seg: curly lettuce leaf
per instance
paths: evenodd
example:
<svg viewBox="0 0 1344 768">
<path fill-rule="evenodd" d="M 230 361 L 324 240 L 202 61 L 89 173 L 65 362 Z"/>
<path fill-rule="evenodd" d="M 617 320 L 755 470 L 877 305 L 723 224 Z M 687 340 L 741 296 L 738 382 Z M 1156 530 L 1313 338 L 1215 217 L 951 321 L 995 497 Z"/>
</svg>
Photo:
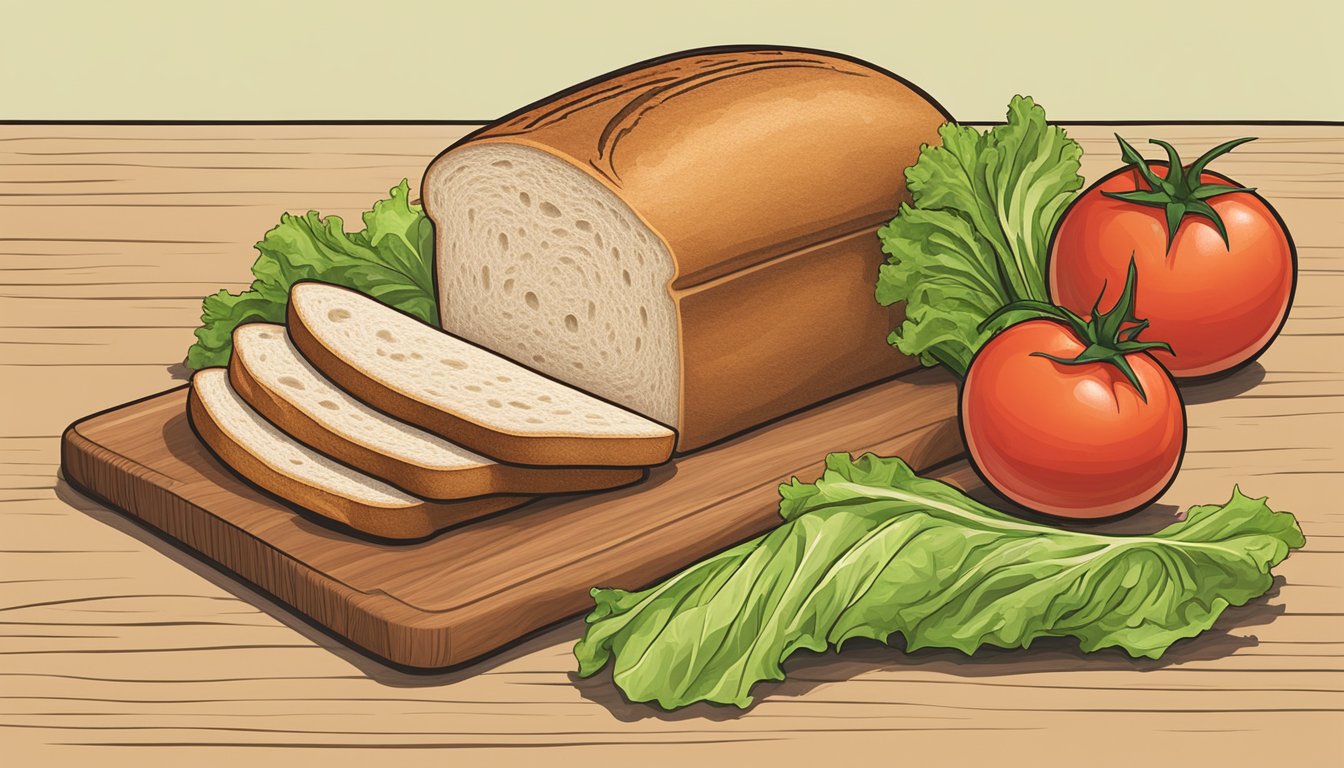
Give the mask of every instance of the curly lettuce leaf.
<svg viewBox="0 0 1344 768">
<path fill-rule="evenodd" d="M 907 186 L 915 204 L 902 206 L 891 223 L 877 232 L 889 259 L 881 268 L 875 297 L 883 305 L 906 302 L 905 321 L 889 336 L 889 342 L 908 355 L 918 356 L 925 365 L 943 364 L 963 376 L 973 355 L 993 332 L 1019 318 L 1007 317 L 982 333 L 977 326 L 1002 306 L 1021 299 L 1049 301 L 1044 279 L 1049 239 L 1060 217 L 1084 182 L 1078 173 L 1082 149 L 1059 128 L 1047 124 L 1044 111 L 1029 98 L 1018 96 L 1009 105 L 1006 124 L 983 132 L 950 123 L 940 128 L 941 146 L 924 146 L 917 163 L 906 171 Z"/>
<path fill-rule="evenodd" d="M 1134 657 L 1159 658 L 1172 643 L 1207 630 L 1227 607 L 1242 605 L 1271 588 L 1270 569 L 1305 541 L 1295 519 L 1235 490 L 1227 504 L 1192 507 L 1186 519 L 1149 536 L 1112 536 L 1065 530 L 1016 518 L 978 503 L 945 483 L 918 477 L 901 459 L 832 454 L 822 477 L 813 484 L 794 481 L 781 487 L 783 524 L 773 531 L 707 559 L 643 592 L 594 589 L 595 607 L 575 651 L 581 676 L 590 676 L 613 662 L 615 682 L 630 699 L 670 709 L 701 701 L 748 707 L 755 682 L 784 679 L 781 663 L 800 648 L 820 652 L 856 637 L 887 643 L 900 634 L 909 650 L 927 647 L 952 648 L 971 655 L 980 647 L 1026 648 L 1041 637 L 1074 637 L 1085 652 L 1116 646 Z"/>
<path fill-rule="evenodd" d="M 185 364 L 192 369 L 226 365 L 231 353 L 231 334 L 237 325 L 251 321 L 284 322 L 289 289 L 297 281 L 314 279 L 355 289 L 434 325 L 438 322 L 433 280 L 433 228 L 420 206 L 410 203 L 408 180 L 390 190 L 390 198 L 376 202 L 363 216 L 364 230 L 347 234 L 339 216 L 322 217 L 313 210 L 302 216 L 282 214 L 280 224 L 268 232 L 256 246 L 259 256 L 252 268 L 254 279 L 248 290 L 236 295 L 223 290 L 203 300 L 202 326 L 195 331 L 197 342 L 189 348 Z"/>
</svg>

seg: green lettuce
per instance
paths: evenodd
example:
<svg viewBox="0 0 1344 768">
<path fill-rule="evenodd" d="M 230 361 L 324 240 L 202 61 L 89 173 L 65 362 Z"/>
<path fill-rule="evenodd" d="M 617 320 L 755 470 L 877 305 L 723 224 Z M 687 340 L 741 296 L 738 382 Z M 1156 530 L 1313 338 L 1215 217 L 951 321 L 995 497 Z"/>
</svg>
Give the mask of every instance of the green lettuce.
<svg viewBox="0 0 1344 768">
<path fill-rule="evenodd" d="M 191 369 L 227 365 L 231 351 L 231 333 L 237 325 L 252 321 L 284 322 L 289 289 L 297 281 L 314 279 L 355 289 L 433 325 L 438 325 L 433 278 L 433 228 L 420 206 L 409 203 L 409 183 L 405 180 L 390 191 L 390 197 L 373 204 L 372 209 L 362 215 L 364 230 L 347 234 L 340 216 L 322 217 L 313 210 L 302 216 L 283 214 L 279 225 L 267 232 L 256 246 L 259 256 L 251 269 L 255 279 L 247 290 L 235 296 L 224 290 L 203 299 L 202 325 L 194 332 L 198 341 L 187 350 L 186 365 Z"/>
<path fill-rule="evenodd" d="M 1020 318 L 1012 312 L 982 331 L 977 327 L 995 311 L 1012 302 L 1027 299 L 1048 302 L 1045 271 L 1049 239 L 1059 219 L 1084 182 L 1078 172 L 1082 150 L 1062 129 L 1047 124 L 1044 111 L 1029 98 L 1018 96 L 1009 105 L 1006 124 L 984 131 L 949 123 L 940 128 L 941 146 L 924 146 L 915 165 L 905 171 L 914 205 L 903 204 L 894 220 L 877 232 L 889 259 L 881 268 L 875 296 L 883 306 L 905 301 L 905 320 L 887 339 L 905 354 L 919 357 L 925 365 L 943 364 L 963 377 L 974 353 L 994 332 Z"/>
<path fill-rule="evenodd" d="M 1240 606 L 1271 588 L 1270 569 L 1305 541 L 1294 517 L 1234 491 L 1227 504 L 1193 507 L 1183 520 L 1149 536 L 1114 536 L 1067 530 L 1023 520 L 980 504 L 945 483 L 918 477 L 901 459 L 831 454 L 823 477 L 809 485 L 796 480 L 780 487 L 782 524 L 770 533 L 717 554 L 643 592 L 593 589 L 596 605 L 575 651 L 581 676 L 590 676 L 614 661 L 614 680 L 629 699 L 670 709 L 699 701 L 748 706 L 755 682 L 784 679 L 781 663 L 800 648 L 820 652 L 856 637 L 888 642 L 899 633 L 909 650 L 927 647 L 952 648 L 970 655 L 983 645 L 1027 648 L 1039 637 L 1073 637 L 1085 652 L 1116 646 L 1134 657 L 1158 658 L 1176 641 L 1206 631 L 1228 606 Z"/>
</svg>

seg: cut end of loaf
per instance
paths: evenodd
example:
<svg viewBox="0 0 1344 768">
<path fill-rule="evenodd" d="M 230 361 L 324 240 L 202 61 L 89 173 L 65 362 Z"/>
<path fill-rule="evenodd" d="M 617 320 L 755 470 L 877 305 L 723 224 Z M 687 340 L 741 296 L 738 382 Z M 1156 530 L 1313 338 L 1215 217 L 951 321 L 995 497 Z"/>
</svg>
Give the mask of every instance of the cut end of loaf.
<svg viewBox="0 0 1344 768">
<path fill-rule="evenodd" d="M 676 269 L 665 244 L 620 199 L 597 180 L 560 159 L 534 148 L 502 143 L 467 146 L 439 158 L 425 176 L 425 208 L 436 224 L 436 252 L 440 314 L 444 329 L 575 386 L 622 405 L 665 425 L 676 426 L 680 415 L 680 360 L 676 310 L 666 288 Z"/>
</svg>

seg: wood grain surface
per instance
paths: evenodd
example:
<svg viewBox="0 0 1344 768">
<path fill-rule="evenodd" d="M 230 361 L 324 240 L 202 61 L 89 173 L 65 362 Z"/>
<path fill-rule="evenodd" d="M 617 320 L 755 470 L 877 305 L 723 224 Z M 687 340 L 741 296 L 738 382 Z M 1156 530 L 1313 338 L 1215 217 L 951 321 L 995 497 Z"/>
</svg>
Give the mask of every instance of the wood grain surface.
<svg viewBox="0 0 1344 768">
<path fill-rule="evenodd" d="M 1163 136 L 1188 153 L 1243 134 L 1262 137 L 1219 161 L 1219 170 L 1259 190 L 1279 209 L 1297 241 L 1300 273 L 1296 302 L 1284 333 L 1259 363 L 1229 379 L 1186 389 L 1191 432 L 1182 474 L 1154 508 L 1124 522 L 1131 529 L 1157 526 L 1190 504 L 1224 501 L 1234 484 L 1298 515 L 1309 542 L 1280 567 L 1272 594 L 1226 614 L 1209 634 L 1178 644 L 1162 661 L 1134 661 L 1117 653 L 1081 654 L 1067 642 L 966 657 L 943 651 L 900 652 L 870 644 L 788 662 L 788 681 L 759 687 L 760 703 L 747 712 L 699 706 L 671 714 L 624 702 L 606 675 L 577 681 L 570 649 L 582 628 L 570 620 L 478 664 L 435 676 L 408 675 L 366 659 L 269 600 L 70 489 L 57 475 L 59 434 L 71 420 L 178 384 L 203 294 L 248 283 L 253 243 L 286 210 L 354 215 L 404 176 L 415 181 L 427 160 L 468 129 L 454 126 L 27 126 L 0 126 L 0 588 L 0 750 L 19 765 L 367 763 L 372 746 L 407 764 L 811 764 L 843 758 L 949 765 L 1190 765 L 1337 764 L 1344 740 L 1344 393 L 1344 126 L 1158 126 L 1121 129 L 1129 139 Z M 1069 132 L 1085 146 L 1084 175 L 1094 179 L 1118 161 L 1110 127 L 1074 126 Z M 948 470 L 953 479 L 988 497 L 963 465 Z M 880 412 L 872 424 L 901 429 Z"/>
</svg>

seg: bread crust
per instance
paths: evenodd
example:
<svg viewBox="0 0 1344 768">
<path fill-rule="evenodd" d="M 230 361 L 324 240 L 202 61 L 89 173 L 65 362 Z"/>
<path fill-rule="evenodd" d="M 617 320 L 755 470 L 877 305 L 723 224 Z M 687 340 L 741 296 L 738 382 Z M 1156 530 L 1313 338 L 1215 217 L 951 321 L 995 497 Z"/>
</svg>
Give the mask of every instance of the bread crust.
<svg viewBox="0 0 1344 768">
<path fill-rule="evenodd" d="M 671 288 L 682 289 L 738 271 L 810 245 L 878 227 L 890 219 L 906 196 L 904 170 L 916 161 L 921 143 L 938 143 L 937 127 L 952 118 L 935 102 L 913 86 L 869 64 L 823 52 L 781 49 L 691 52 L 611 76 L 573 92 L 558 95 L 474 133 L 448 150 L 486 141 L 524 144 L 560 157 L 598 179 L 619 196 L 670 246 L 678 267 Z"/>
<path fill-rule="evenodd" d="M 443 157 L 463 147 L 495 142 L 523 145 L 551 154 L 592 177 L 624 201 L 672 253 L 676 270 L 668 290 L 678 314 L 681 399 L 677 451 L 689 451 L 913 367 L 917 363 L 890 348 L 884 340 L 902 318 L 902 307 L 879 308 L 873 297 L 878 268 L 885 258 L 875 231 L 909 200 L 903 176 L 923 145 L 939 143 L 938 127 L 952 118 L 921 90 L 876 67 L 833 54 L 793 49 L 694 51 L 624 70 L 556 95 L 482 129 L 449 148 L 425 171 L 424 188 L 429 189 Z"/>
<path fill-rule="evenodd" d="M 358 399 L 386 413 L 502 463 L 536 467 L 597 468 L 632 467 L 643 468 L 664 463 L 670 458 L 676 437 L 671 431 L 661 437 L 599 437 L 559 435 L 517 435 L 503 432 L 421 402 L 365 374 L 328 347 L 314 333 L 292 300 L 287 307 L 287 323 L 291 340 L 305 358 L 327 378 Z"/>
<path fill-rule="evenodd" d="M 453 502 L 422 501 L 410 506 L 385 507 L 362 503 L 307 484 L 273 469 L 224 431 L 192 387 L 188 393 L 188 418 L 195 433 L 220 461 L 254 486 L 291 504 L 371 536 L 390 539 L 421 539 L 452 526 L 489 514 L 522 505 L 532 498 L 523 496 L 492 496 Z"/>
<path fill-rule="evenodd" d="M 903 320 L 903 307 L 885 308 L 872 299 L 879 267 L 871 252 L 874 235 L 863 233 L 792 254 L 788 257 L 676 294 L 683 348 L 689 361 L 682 374 L 682 429 L 678 448 L 684 451 L 712 443 L 829 398 L 917 367 L 919 362 L 890 348 L 885 335 Z"/>
<path fill-rule="evenodd" d="M 252 408 L 293 438 L 339 461 L 413 494 L 430 499 L 457 500 L 495 494 L 526 495 L 602 490 L 630 484 L 643 478 L 644 470 L 636 468 L 537 468 L 498 464 L 490 464 L 454 469 L 428 467 L 390 456 L 339 434 L 297 407 L 281 393 L 268 386 L 248 367 L 246 355 L 234 353 L 228 367 L 229 380 L 234 389 Z"/>
</svg>

